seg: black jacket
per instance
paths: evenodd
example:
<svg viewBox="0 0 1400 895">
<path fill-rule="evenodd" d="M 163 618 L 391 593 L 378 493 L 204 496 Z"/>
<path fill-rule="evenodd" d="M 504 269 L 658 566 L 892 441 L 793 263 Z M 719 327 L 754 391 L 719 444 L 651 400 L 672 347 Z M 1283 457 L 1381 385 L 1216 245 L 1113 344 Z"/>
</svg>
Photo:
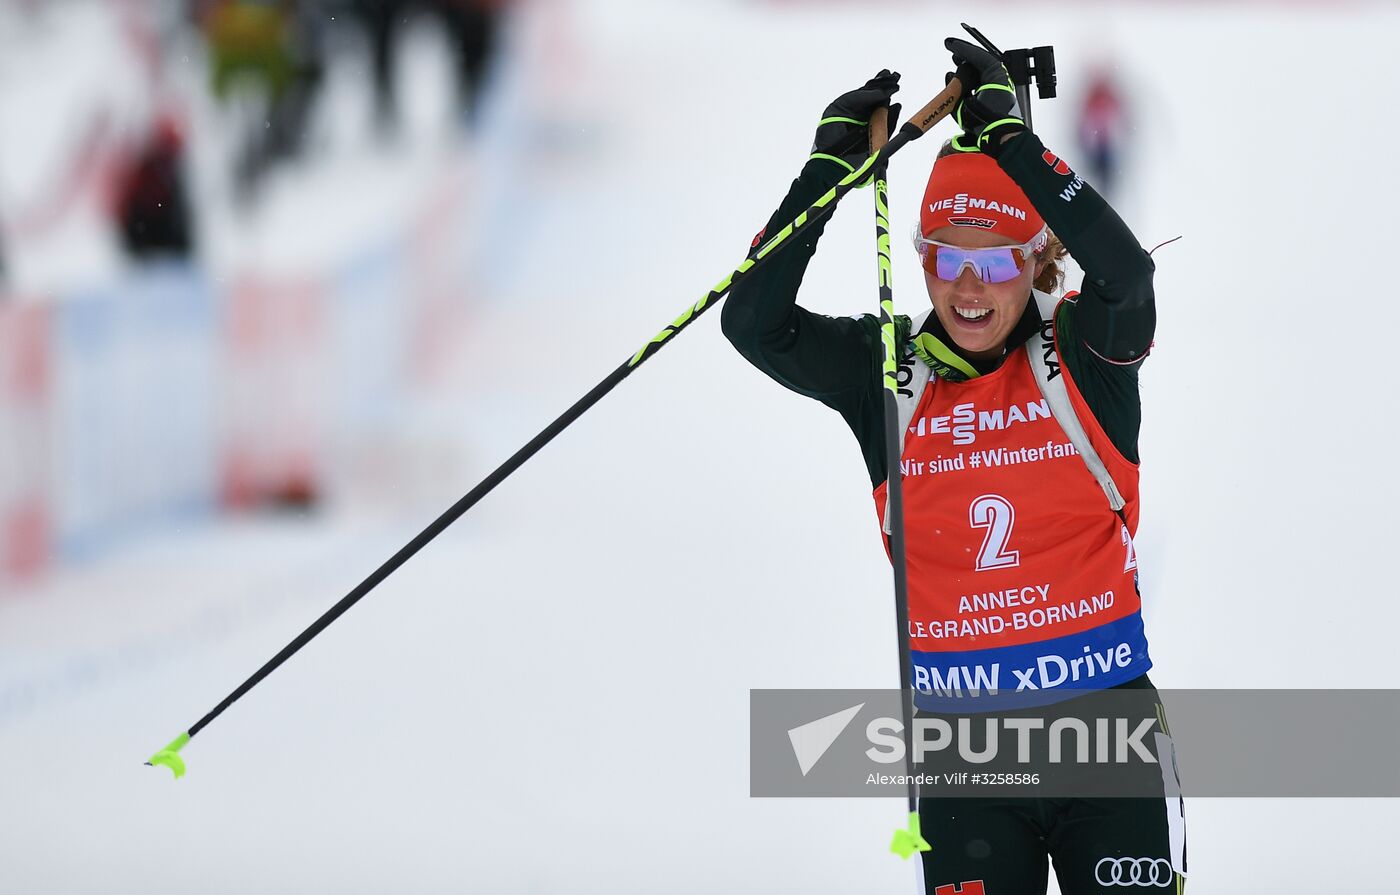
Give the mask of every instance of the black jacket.
<svg viewBox="0 0 1400 895">
<path fill-rule="evenodd" d="M 1033 133 L 1012 137 L 999 156 L 999 165 L 1019 186 L 1086 274 L 1076 303 L 1065 305 L 1056 320 L 1061 360 L 1105 432 L 1126 459 L 1136 462 L 1141 413 L 1137 379 L 1140 363 L 1151 345 L 1155 324 L 1153 262 L 1112 208 L 1079 175 L 1056 173 L 1056 162 Z M 722 332 L 749 361 L 789 389 L 817 399 L 841 413 L 857 437 L 874 487 L 886 478 L 881 369 L 883 354 L 877 317 L 870 313 L 857 318 L 836 318 L 810 312 L 796 304 L 797 293 L 825 224 L 814 224 L 732 290 L 722 310 Z M 810 160 L 765 229 L 775 233 L 843 177 L 846 171 L 830 161 Z M 1013 331 L 1011 349 L 1029 337 L 1035 329 L 1026 320 Z M 939 327 L 935 315 L 930 315 L 926 327 Z M 975 364 L 984 373 L 989 365 Z"/>
</svg>

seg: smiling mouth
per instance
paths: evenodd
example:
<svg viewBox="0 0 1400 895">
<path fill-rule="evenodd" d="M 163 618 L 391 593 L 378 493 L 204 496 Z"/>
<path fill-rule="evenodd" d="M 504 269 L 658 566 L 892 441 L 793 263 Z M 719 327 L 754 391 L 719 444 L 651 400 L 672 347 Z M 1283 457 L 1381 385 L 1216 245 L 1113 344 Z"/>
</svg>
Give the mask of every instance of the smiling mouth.
<svg viewBox="0 0 1400 895">
<path fill-rule="evenodd" d="M 989 325 L 993 310 L 989 308 L 965 308 L 954 306 L 952 310 L 959 324 L 968 328 L 981 328 Z"/>
</svg>

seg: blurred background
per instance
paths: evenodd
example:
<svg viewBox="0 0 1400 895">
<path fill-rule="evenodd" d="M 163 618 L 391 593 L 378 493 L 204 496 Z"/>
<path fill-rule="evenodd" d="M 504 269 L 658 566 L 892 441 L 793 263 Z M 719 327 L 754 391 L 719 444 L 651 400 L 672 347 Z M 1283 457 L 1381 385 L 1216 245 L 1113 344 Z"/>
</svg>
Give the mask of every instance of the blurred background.
<svg viewBox="0 0 1400 895">
<path fill-rule="evenodd" d="M 1384 278 L 1400 181 L 1385 153 L 1397 132 L 1386 106 L 1397 8 L 1384 3 L 850 3 L 837 0 L 0 0 L 0 893 L 913 891 L 913 870 L 885 852 L 898 801 L 748 799 L 747 716 L 749 687 L 881 687 L 897 682 L 889 575 L 859 454 L 842 420 L 749 369 L 706 316 L 186 749 L 191 773 L 177 783 L 141 764 L 734 266 L 799 171 L 824 104 L 886 66 L 902 71 L 906 110 L 942 89 L 945 38 L 968 20 L 1003 47 L 1055 45 L 1061 95 L 1034 105 L 1036 129 L 1051 148 L 1107 193 L 1147 247 L 1183 235 L 1156 254 L 1160 331 L 1144 376 L 1142 579 L 1158 687 L 1396 687 L 1391 572 L 1399 478 L 1387 454 L 1396 436 L 1388 344 L 1400 321 Z M 1389 843 L 1400 813 L 1391 801 L 1194 799 L 1187 805 L 1191 892 L 1394 892 Z M 834 215 L 801 301 L 830 315 L 876 308 L 869 194 L 855 193 Z M 907 234 L 944 126 L 900 155 L 890 171 L 893 231 Z M 895 251 L 895 304 L 912 315 L 926 302 L 914 252 Z"/>
</svg>

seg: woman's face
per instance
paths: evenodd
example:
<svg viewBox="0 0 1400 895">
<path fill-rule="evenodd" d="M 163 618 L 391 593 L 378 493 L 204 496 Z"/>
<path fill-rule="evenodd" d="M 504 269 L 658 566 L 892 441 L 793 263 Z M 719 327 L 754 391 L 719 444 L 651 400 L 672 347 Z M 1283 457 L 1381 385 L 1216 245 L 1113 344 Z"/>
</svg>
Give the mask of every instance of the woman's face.
<svg viewBox="0 0 1400 895">
<path fill-rule="evenodd" d="M 969 267 L 964 266 L 955 281 L 946 281 L 925 270 L 926 286 L 938 319 L 965 355 L 974 359 L 991 359 L 1001 356 L 1010 333 L 1024 313 L 1035 277 L 1043 267 L 1043 263 L 1027 263 L 1018 278 L 1002 283 L 985 283 L 975 275 Z M 1013 240 L 988 231 L 965 227 L 948 226 L 931 231 L 927 238 L 951 245 L 967 248 L 1017 245 Z"/>
</svg>

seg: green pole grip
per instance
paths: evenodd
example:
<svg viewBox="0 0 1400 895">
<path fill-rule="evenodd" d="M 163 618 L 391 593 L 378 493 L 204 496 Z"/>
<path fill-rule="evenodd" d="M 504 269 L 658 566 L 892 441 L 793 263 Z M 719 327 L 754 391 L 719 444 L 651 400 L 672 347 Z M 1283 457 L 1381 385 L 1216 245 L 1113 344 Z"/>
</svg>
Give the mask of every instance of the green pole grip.
<svg viewBox="0 0 1400 895">
<path fill-rule="evenodd" d="M 155 753 L 144 763 L 148 766 L 165 766 L 171 770 L 176 780 L 185 774 L 186 768 L 184 760 L 180 757 L 179 752 L 190 741 L 190 735 L 186 732 L 181 734 L 160 750 Z"/>
<path fill-rule="evenodd" d="M 896 829 L 890 848 L 891 852 L 906 860 L 916 851 L 920 852 L 931 851 L 931 846 L 922 836 L 920 830 L 920 820 L 917 811 L 911 811 L 908 816 L 907 828 Z"/>
</svg>

